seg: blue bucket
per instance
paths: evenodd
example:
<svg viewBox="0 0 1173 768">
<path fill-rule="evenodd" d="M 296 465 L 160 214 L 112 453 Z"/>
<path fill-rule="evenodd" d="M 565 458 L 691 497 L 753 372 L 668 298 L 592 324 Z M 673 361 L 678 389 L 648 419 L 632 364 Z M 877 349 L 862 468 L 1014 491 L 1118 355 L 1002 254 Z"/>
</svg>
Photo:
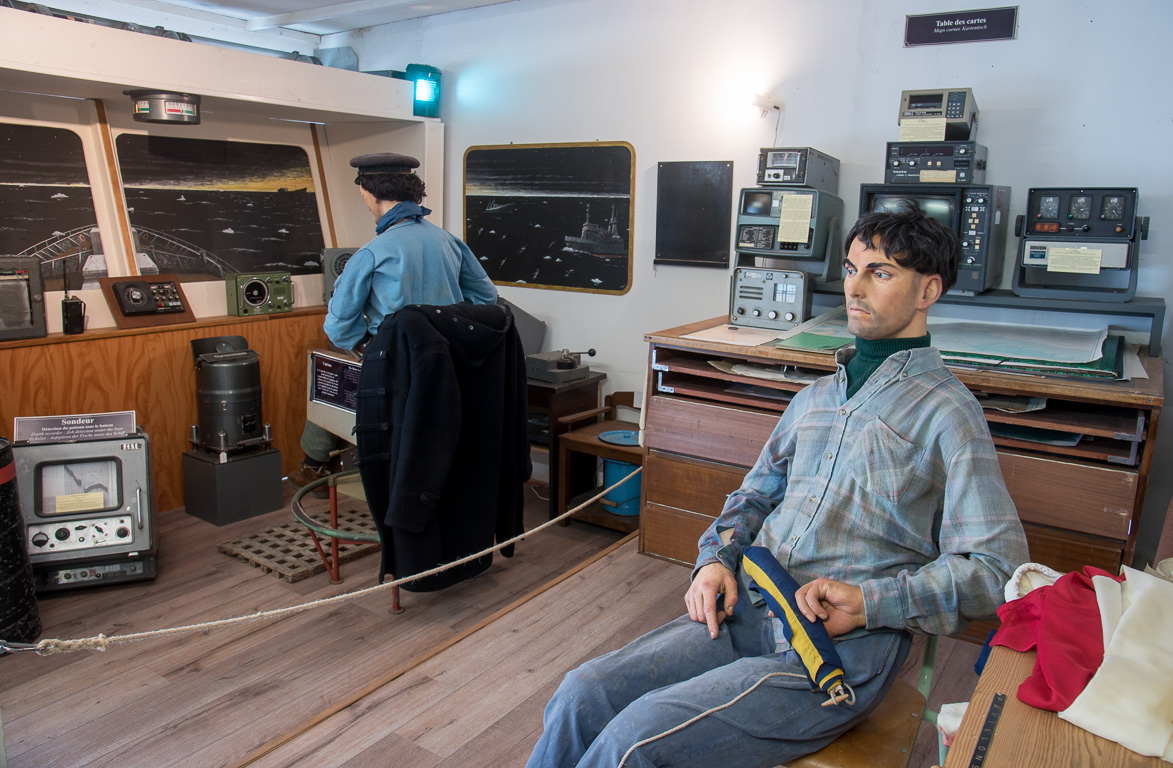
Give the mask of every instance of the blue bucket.
<svg viewBox="0 0 1173 768">
<path fill-rule="evenodd" d="M 619 515 L 630 516 L 639 514 L 641 483 L 642 476 L 638 476 L 629 480 L 604 496 L 604 505 L 611 513 Z M 632 464 L 604 458 L 604 487 L 610 487 L 635 471 L 638 467 Z"/>
</svg>

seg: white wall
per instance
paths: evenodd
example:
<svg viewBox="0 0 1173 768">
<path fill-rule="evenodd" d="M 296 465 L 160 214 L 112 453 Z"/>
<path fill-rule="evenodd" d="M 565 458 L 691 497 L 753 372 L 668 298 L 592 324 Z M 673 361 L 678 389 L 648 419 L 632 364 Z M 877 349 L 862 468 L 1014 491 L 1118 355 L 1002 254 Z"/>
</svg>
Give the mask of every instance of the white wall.
<svg viewBox="0 0 1173 768">
<path fill-rule="evenodd" d="M 1029 186 L 1137 186 L 1141 194 L 1141 214 L 1152 216 L 1152 236 L 1142 247 L 1141 295 L 1169 296 L 1173 281 L 1169 253 L 1173 238 L 1173 195 L 1168 148 L 1173 145 L 1173 125 L 1165 76 L 1173 5 L 1165 0 L 1072 3 L 1068 0 L 1022 0 L 1015 41 L 903 48 L 904 14 L 957 10 L 957 3 L 777 0 L 519 0 L 513 3 L 395 24 L 325 39 L 323 46 L 353 46 L 363 70 L 402 68 L 411 61 L 440 67 L 445 77 L 441 116 L 446 124 L 446 227 L 462 232 L 462 157 L 469 145 L 627 140 L 636 150 L 633 288 L 624 297 L 505 287 L 504 296 L 549 323 L 549 348 L 599 349 L 591 367 L 608 373 L 609 389 L 643 389 L 647 353 L 643 333 L 723 314 L 728 301 L 728 271 L 681 267 L 653 267 L 657 162 L 734 160 L 734 187 L 753 186 L 758 148 L 765 146 L 813 146 L 842 160 L 840 193 L 849 212 L 857 209 L 859 183 L 882 181 L 885 142 L 896 139 L 899 93 L 905 88 L 971 87 L 981 111 L 979 141 L 989 147 L 987 182 L 1012 186 L 1011 212 L 1022 213 Z M 1169 470 L 1173 425 L 1162 436 L 1153 469 L 1139 552 L 1152 553 L 1173 486 Z M 784 104 L 778 137 L 773 116 L 762 120 L 748 102 L 754 92 L 769 92 Z"/>
</svg>

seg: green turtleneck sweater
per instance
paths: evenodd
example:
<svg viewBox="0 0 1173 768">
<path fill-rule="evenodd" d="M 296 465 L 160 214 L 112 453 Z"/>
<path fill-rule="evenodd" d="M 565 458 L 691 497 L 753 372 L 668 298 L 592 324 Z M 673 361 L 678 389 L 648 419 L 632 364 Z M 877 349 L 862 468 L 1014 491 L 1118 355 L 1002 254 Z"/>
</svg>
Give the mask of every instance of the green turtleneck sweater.
<svg viewBox="0 0 1173 768">
<path fill-rule="evenodd" d="M 848 400 L 857 393 L 880 365 L 893 354 L 900 351 L 930 346 L 930 334 L 919 337 L 871 340 L 856 338 L 855 344 L 856 352 L 845 365 L 848 385 L 847 390 Z"/>
</svg>

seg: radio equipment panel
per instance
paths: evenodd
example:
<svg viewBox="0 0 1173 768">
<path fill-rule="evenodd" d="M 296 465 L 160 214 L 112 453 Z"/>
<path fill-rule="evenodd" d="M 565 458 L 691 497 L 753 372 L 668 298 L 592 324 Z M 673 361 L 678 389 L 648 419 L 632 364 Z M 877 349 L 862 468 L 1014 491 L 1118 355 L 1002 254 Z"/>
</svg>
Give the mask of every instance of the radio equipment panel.
<svg viewBox="0 0 1173 768">
<path fill-rule="evenodd" d="M 952 229 L 960 238 L 962 254 L 956 284 L 948 293 L 971 296 L 998 285 L 1002 279 L 1004 254 L 1009 216 L 1010 188 L 1006 186 L 977 185 L 971 186 L 949 185 L 893 185 L 863 184 L 860 188 L 860 214 L 877 210 L 901 210 L 911 204 L 917 206 Z"/>
<path fill-rule="evenodd" d="M 942 89 L 908 90 L 902 91 L 898 123 L 902 125 L 908 120 L 941 119 L 945 121 L 945 140 L 956 141 L 972 140 L 976 138 L 979 111 L 970 88 L 966 88 Z"/>
<path fill-rule="evenodd" d="M 123 316 L 150 315 L 181 313 L 187 311 L 177 282 L 169 280 L 153 281 L 149 280 L 115 281 L 112 288 L 118 307 Z"/>
<path fill-rule="evenodd" d="M 1016 233 L 1021 237 L 1015 262 L 1012 289 L 1016 295 L 1031 297 L 1072 298 L 1101 301 L 1125 302 L 1136 294 L 1140 239 L 1147 239 L 1148 217 L 1137 217 L 1138 193 L 1137 188 L 1031 188 L 1028 193 L 1027 214 L 1016 221 Z"/>
<path fill-rule="evenodd" d="M 15 442 L 12 447 L 23 516 L 26 525 L 29 556 L 39 592 L 93 583 L 104 583 L 155 577 L 153 526 L 154 495 L 148 437 L 140 432 L 113 438 L 57 443 Z"/>
<path fill-rule="evenodd" d="M 843 213 L 843 200 L 826 191 L 801 188 L 747 188 L 741 190 L 737 221 L 736 249 L 740 253 L 784 259 L 814 260 L 827 258 L 828 248 L 835 250 L 837 246 L 834 242 Z"/>
<path fill-rule="evenodd" d="M 885 184 L 955 183 L 962 184 L 984 184 L 988 152 L 984 145 L 969 141 L 942 141 L 938 142 L 888 142 L 887 147 L 887 158 L 885 172 Z"/>
<path fill-rule="evenodd" d="M 791 148 L 761 148 L 759 155 L 757 181 L 760 186 L 803 186 L 836 194 L 838 190 L 840 164 L 839 160 L 815 149 L 808 147 L 795 147 Z"/>
<path fill-rule="evenodd" d="M 264 273 L 237 274 L 229 275 L 225 278 L 227 313 L 234 316 L 244 316 L 288 312 L 292 310 L 294 302 L 292 280 L 289 272 L 268 272 Z"/>
<path fill-rule="evenodd" d="M 776 330 L 787 330 L 806 320 L 810 314 L 811 300 L 810 276 L 803 272 L 740 267 L 733 271 L 729 315 L 730 323 L 735 325 Z"/>
<path fill-rule="evenodd" d="M 328 303 L 333 296 L 335 283 L 343 271 L 347 262 L 357 249 L 353 248 L 330 248 L 322 250 L 323 278 L 323 301 Z"/>
</svg>

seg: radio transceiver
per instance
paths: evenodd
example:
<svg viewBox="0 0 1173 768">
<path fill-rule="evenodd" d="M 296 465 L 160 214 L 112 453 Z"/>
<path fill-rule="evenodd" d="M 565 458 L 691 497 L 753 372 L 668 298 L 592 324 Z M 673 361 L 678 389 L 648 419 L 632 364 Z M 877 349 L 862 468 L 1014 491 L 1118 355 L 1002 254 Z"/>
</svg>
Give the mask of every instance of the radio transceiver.
<svg viewBox="0 0 1173 768">
<path fill-rule="evenodd" d="M 976 139 L 979 111 L 970 88 L 949 89 L 904 90 L 902 93 L 898 123 L 902 125 L 908 120 L 941 119 L 945 121 L 944 139 L 959 141 Z"/>
<path fill-rule="evenodd" d="M 804 272 L 740 267 L 733 272 L 729 316 L 730 324 L 774 330 L 787 330 L 806 320 L 810 314 L 811 294 L 810 277 Z"/>
<path fill-rule="evenodd" d="M 793 148 L 761 148 L 759 156 L 757 180 L 759 185 L 766 186 L 782 185 L 787 186 L 803 186 L 837 194 L 839 181 L 840 161 L 815 149 L 807 147 Z"/>
<path fill-rule="evenodd" d="M 988 149 L 983 145 L 968 141 L 944 141 L 940 142 L 888 142 L 884 184 L 946 183 L 969 184 L 984 184 Z"/>
<path fill-rule="evenodd" d="M 225 279 L 227 314 L 237 316 L 291 312 L 294 304 L 293 286 L 289 272 L 265 272 L 261 273 L 235 274 L 227 275 Z"/>
</svg>

